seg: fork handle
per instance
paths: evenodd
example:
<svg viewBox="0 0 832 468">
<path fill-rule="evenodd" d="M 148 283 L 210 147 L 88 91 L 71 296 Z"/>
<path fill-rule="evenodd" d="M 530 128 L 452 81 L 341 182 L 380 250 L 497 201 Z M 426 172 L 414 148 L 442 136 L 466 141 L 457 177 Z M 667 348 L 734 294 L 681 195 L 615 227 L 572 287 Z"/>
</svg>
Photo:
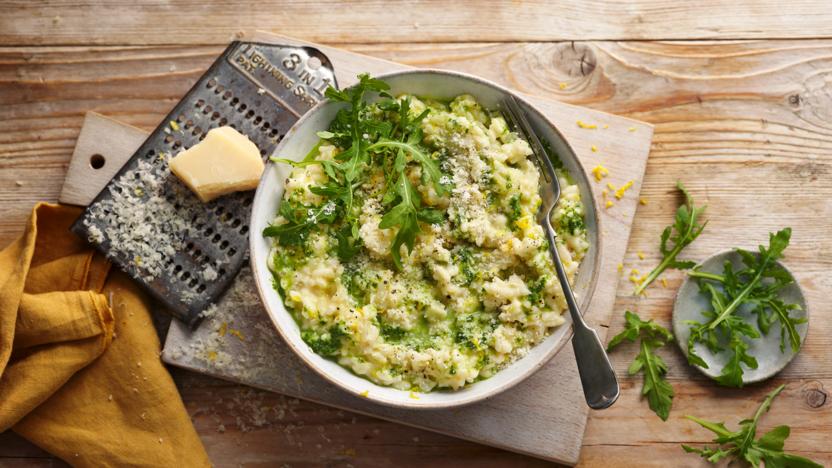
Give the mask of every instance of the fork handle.
<svg viewBox="0 0 832 468">
<path fill-rule="evenodd" d="M 620 390 L 615 374 L 603 345 L 595 331 L 587 325 L 581 314 L 570 285 L 555 243 L 555 233 L 548 216 L 542 223 L 549 242 L 549 249 L 567 304 L 573 323 L 574 334 L 572 340 L 573 348 L 587 405 L 593 409 L 605 409 L 612 405 L 618 398 Z"/>
</svg>

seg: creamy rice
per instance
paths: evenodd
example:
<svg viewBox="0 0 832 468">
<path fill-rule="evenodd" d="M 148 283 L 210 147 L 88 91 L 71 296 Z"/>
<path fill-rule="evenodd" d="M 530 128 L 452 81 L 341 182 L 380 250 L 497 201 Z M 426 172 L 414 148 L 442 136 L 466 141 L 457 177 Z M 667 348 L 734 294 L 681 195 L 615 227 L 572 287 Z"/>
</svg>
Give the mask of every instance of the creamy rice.
<svg viewBox="0 0 832 468">
<path fill-rule="evenodd" d="M 336 254 L 338 223 L 322 225 L 299 245 L 275 244 L 269 260 L 277 288 L 301 329 L 304 340 L 314 350 L 375 383 L 406 390 L 459 389 L 465 385 L 490 376 L 523 355 L 561 325 L 566 305 L 547 249 L 546 238 L 535 217 L 541 203 L 538 193 L 539 173 L 531 158 L 530 145 L 508 129 L 502 116 L 482 108 L 472 96 L 462 95 L 447 103 L 411 97 L 411 114 L 431 109 L 421 124 L 424 146 L 438 163 L 449 191 L 441 197 L 424 178 L 419 164 L 409 163 L 405 174 L 422 197 L 422 203 L 446 213 L 441 224 L 422 224 L 412 252 L 401 246 L 402 270 L 396 270 L 391 258 L 391 246 L 397 228 L 381 229 L 378 224 L 385 210 L 383 202 L 385 175 L 381 167 L 371 167 L 356 194 L 361 207 L 359 235 L 362 243 L 357 255 L 343 263 Z M 571 281 L 589 246 L 584 225 L 584 210 L 578 188 L 563 170 L 557 170 L 563 192 L 552 219 L 558 233 L 557 247 Z M 324 197 L 311 193 L 310 188 L 327 182 L 328 176 L 319 164 L 295 168 L 286 183 L 283 202 L 323 207 Z M 330 160 L 342 150 L 325 142 L 318 147 L 317 159 Z M 273 224 L 285 224 L 287 220 L 278 215 Z"/>
</svg>

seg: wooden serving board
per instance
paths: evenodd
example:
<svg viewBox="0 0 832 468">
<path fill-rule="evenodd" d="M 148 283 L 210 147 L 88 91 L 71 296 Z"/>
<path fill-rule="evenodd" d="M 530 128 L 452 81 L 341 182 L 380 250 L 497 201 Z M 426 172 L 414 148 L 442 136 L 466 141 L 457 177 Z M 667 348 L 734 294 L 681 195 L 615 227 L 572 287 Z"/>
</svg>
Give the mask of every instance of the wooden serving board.
<svg viewBox="0 0 832 468">
<path fill-rule="evenodd" d="M 261 304 L 249 268 L 244 268 L 234 285 L 218 304 L 217 311 L 193 331 L 175 320 L 170 327 L 162 356 L 165 362 L 198 372 L 295 397 L 370 415 L 566 464 L 577 464 L 588 413 L 583 397 L 572 348 L 568 345 L 537 373 L 511 389 L 484 402 L 452 410 L 403 410 L 385 407 L 341 391 L 321 378 L 298 359 L 279 337 Z M 553 121 L 570 142 L 587 170 L 600 163 L 610 170 L 610 176 L 592 187 L 600 212 L 600 272 L 596 290 L 585 313 L 586 320 L 605 338 L 611 315 L 618 281 L 617 265 L 623 260 L 637 203 L 653 132 L 649 124 L 552 100 L 530 97 L 531 101 Z M 94 197 L 141 142 L 142 131 L 91 112 L 86 118 L 60 198 L 62 202 L 84 205 Z M 353 84 L 359 72 L 375 74 L 409 68 L 404 65 L 266 33 L 257 33 L 250 39 L 266 42 L 316 46 L 333 61 L 339 84 L 343 87 Z M 632 179 L 634 185 L 621 200 L 614 200 L 615 206 L 606 209 L 602 192 L 607 182 L 620 186 Z M 95 170 L 89 162 L 96 153 L 106 159 L 103 167 Z M 584 128 L 578 125 L 578 120 L 596 127 Z"/>
</svg>

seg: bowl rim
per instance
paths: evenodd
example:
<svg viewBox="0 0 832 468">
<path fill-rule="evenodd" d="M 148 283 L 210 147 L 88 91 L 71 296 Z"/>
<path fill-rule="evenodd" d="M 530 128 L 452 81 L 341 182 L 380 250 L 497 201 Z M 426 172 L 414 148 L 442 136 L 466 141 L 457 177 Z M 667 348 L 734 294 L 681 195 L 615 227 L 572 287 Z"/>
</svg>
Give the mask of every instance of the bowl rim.
<svg viewBox="0 0 832 468">
<path fill-rule="evenodd" d="M 779 259 L 774 261 L 792 277 L 799 297 L 804 306 L 803 310 L 806 321 L 805 331 L 801 339 L 800 347 L 797 352 L 791 352 L 787 359 L 779 366 L 775 366 L 762 375 L 752 378 L 747 378 L 744 372 L 743 377 L 743 385 L 759 383 L 770 379 L 775 376 L 788 366 L 803 349 L 804 344 L 808 338 L 810 329 L 810 305 L 807 297 L 792 270 Z M 675 343 L 686 360 L 688 353 L 686 346 L 679 338 L 679 324 L 677 327 L 676 312 L 679 304 L 682 300 L 682 292 L 689 283 L 695 280 L 685 272 L 684 278 L 677 290 L 674 298 L 671 321 Z M 738 255 L 737 250 L 746 250 L 756 255 L 760 254 L 752 249 L 745 249 L 736 247 L 721 250 L 698 262 L 695 268 L 700 267 L 721 257 L 734 254 Z M 696 365 L 688 364 L 713 381 L 719 377 L 721 370 L 702 368 Z"/>
<path fill-rule="evenodd" d="M 528 369 L 503 383 L 482 393 L 453 400 L 425 402 L 411 399 L 397 400 L 381 396 L 374 392 L 364 395 L 340 383 L 326 371 L 307 358 L 296 342 L 279 323 L 265 298 L 264 284 L 270 284 L 269 278 L 262 278 L 257 265 L 263 260 L 257 254 L 254 235 L 250 231 L 249 239 L 250 263 L 259 297 L 270 320 L 283 340 L 302 361 L 317 374 L 340 390 L 388 407 L 423 410 L 460 407 L 489 399 L 505 391 L 526 380 L 551 361 L 573 337 L 574 329 L 572 319 L 566 314 L 568 328 L 561 339 L 544 355 Z M 414 68 L 373 75 L 373 77 L 382 80 L 409 75 L 429 74 L 450 76 L 460 78 L 478 83 L 514 97 L 552 129 L 571 154 L 571 158 L 586 182 L 590 181 L 589 174 L 572 146 L 557 126 L 539 109 L 521 94 L 494 82 L 468 73 L 432 68 Z M 581 314 L 585 315 L 597 288 L 602 258 L 600 235 L 602 231 L 601 220 L 597 202 L 592 194 L 592 185 L 587 183 L 587 191 L 592 196 L 582 202 L 591 204 L 596 230 L 596 241 L 591 254 L 593 258 L 593 267 L 580 306 Z M 319 110 L 330 103 L 330 99 L 323 99 L 299 118 L 287 132 L 272 154 L 279 152 L 290 138 Z M 267 165 L 258 184 L 249 215 L 253 216 L 262 198 L 266 196 L 261 189 L 270 169 Z M 362 376 L 358 376 L 372 385 L 383 387 Z M 514 361 L 511 365 L 525 359 L 525 356 Z M 479 382 L 487 382 L 492 377 Z"/>
</svg>

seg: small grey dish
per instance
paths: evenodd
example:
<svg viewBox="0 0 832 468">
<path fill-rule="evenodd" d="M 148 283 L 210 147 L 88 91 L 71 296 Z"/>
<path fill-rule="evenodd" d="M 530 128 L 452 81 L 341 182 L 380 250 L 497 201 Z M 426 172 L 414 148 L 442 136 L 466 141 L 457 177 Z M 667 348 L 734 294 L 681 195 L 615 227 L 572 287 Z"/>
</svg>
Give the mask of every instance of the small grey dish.
<svg viewBox="0 0 832 468">
<path fill-rule="evenodd" d="M 749 369 L 743 365 L 743 384 L 763 381 L 775 375 L 791 361 L 796 354 L 787 343 L 782 353 L 780 349 L 781 324 L 777 320 L 771 327 L 768 334 L 758 339 L 744 338 L 749 345 L 749 354 L 755 357 L 758 363 L 758 369 Z M 691 320 L 700 322 L 704 320 L 703 311 L 710 308 L 709 298 L 700 292 L 697 282 L 694 278 L 688 277 L 682 283 L 675 300 L 672 324 L 677 343 L 683 354 L 687 355 L 687 344 L 691 326 L 684 322 Z M 781 290 L 779 297 L 785 302 L 799 305 L 801 310 L 793 310 L 790 315 L 795 318 L 806 318 L 806 322 L 796 326 L 803 347 L 807 335 L 809 314 L 805 298 L 796 281 Z M 694 366 L 704 374 L 713 379 L 717 378 L 730 356 L 729 352 L 711 353 L 703 344 L 697 343 L 694 350 L 709 365 L 707 369 Z M 724 262 L 729 259 L 736 269 L 743 266 L 741 256 L 734 250 L 728 250 L 717 254 L 707 259 L 697 267 L 700 271 L 722 275 Z M 736 312 L 747 317 L 749 321 L 756 324 L 756 317 L 744 306 Z M 795 276 L 783 264 L 778 262 L 793 278 Z"/>
</svg>

